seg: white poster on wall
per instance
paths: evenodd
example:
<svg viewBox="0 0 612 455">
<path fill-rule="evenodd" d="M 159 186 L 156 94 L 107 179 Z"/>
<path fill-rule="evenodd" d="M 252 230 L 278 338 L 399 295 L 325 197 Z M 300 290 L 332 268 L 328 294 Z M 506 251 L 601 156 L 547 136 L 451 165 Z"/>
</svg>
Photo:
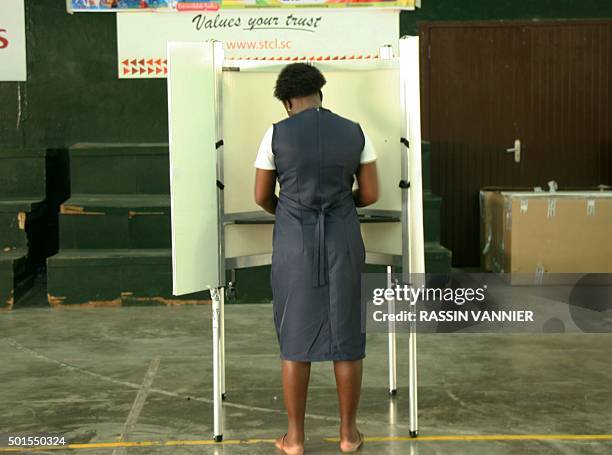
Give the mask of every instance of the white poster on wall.
<svg viewBox="0 0 612 455">
<path fill-rule="evenodd" d="M 0 81 L 25 81 L 27 76 L 26 65 L 26 49 L 25 26 L 24 0 L 0 0 Z"/>
<path fill-rule="evenodd" d="M 181 13 L 168 14 L 160 13 L 129 13 L 117 14 L 118 49 L 118 73 L 120 78 L 162 78 L 166 76 L 166 46 L 168 41 L 202 42 L 211 38 L 224 42 L 226 59 L 279 60 L 285 61 L 316 60 L 321 61 L 330 60 L 377 59 L 380 47 L 389 44 L 396 46 L 399 38 L 399 11 L 338 11 L 278 10 Z"/>
</svg>

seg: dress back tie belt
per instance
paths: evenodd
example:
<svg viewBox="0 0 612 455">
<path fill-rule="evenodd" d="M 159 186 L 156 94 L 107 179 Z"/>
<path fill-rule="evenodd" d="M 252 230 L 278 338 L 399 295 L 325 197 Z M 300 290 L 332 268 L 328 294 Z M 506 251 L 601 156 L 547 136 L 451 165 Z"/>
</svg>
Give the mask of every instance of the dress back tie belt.
<svg viewBox="0 0 612 455">
<path fill-rule="evenodd" d="M 318 207 L 309 206 L 299 202 L 286 196 L 285 197 L 281 191 L 278 202 L 285 203 L 294 208 L 307 210 L 317 214 L 317 220 L 315 224 L 314 241 L 314 246 L 312 266 L 312 281 L 313 287 L 321 287 L 328 284 L 328 264 L 325 243 L 325 232 L 326 216 L 334 214 L 334 209 L 341 207 L 349 201 L 352 201 L 352 193 L 340 198 L 329 204 Z"/>
</svg>

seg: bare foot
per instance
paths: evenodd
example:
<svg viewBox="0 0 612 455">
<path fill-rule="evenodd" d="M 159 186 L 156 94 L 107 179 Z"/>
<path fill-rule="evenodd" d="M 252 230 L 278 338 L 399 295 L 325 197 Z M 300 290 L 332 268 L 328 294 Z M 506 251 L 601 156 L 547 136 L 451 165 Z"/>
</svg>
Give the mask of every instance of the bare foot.
<svg viewBox="0 0 612 455">
<path fill-rule="evenodd" d="M 357 436 L 356 438 L 344 439 L 341 438 L 340 443 L 340 449 L 342 453 L 354 453 L 360 450 L 363 445 L 363 434 L 356 429 Z"/>
<path fill-rule="evenodd" d="M 304 448 L 303 444 L 290 444 L 286 438 L 287 434 L 286 434 L 279 438 L 275 442 L 276 447 L 285 454 L 290 455 L 302 455 L 304 452 Z"/>
</svg>

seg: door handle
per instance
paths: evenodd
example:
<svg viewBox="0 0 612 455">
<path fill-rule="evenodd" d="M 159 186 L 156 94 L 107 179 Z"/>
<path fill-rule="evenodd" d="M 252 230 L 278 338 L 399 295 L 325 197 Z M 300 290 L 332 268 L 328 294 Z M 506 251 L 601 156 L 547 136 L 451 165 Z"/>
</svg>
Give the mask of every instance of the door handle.
<svg viewBox="0 0 612 455">
<path fill-rule="evenodd" d="M 521 157 L 521 144 L 520 139 L 516 139 L 514 142 L 514 146 L 515 147 L 506 149 L 507 154 L 508 153 L 513 153 L 514 155 L 514 161 L 519 164 Z"/>
</svg>

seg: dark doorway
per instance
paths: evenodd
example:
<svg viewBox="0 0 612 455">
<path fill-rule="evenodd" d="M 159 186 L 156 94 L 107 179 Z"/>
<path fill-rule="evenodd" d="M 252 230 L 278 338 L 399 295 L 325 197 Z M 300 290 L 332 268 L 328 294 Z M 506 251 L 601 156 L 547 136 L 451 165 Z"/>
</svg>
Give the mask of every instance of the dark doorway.
<svg viewBox="0 0 612 455">
<path fill-rule="evenodd" d="M 452 250 L 455 266 L 473 266 L 479 264 L 479 190 L 486 186 L 525 187 L 545 186 L 549 180 L 556 180 L 560 188 L 590 186 L 611 182 L 612 115 L 612 21 L 548 22 L 420 23 L 423 120 L 423 136 L 431 141 L 432 191 L 443 197 L 441 243 Z M 515 147 L 515 140 L 520 140 L 520 161 L 515 162 L 515 154 L 505 151 Z"/>
</svg>

